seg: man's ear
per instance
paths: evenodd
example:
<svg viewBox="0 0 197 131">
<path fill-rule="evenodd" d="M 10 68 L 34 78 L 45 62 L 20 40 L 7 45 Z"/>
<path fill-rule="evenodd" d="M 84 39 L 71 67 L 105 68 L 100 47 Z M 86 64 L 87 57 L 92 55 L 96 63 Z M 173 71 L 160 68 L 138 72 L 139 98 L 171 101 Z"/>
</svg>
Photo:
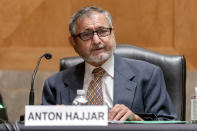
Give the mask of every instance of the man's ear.
<svg viewBox="0 0 197 131">
<path fill-rule="evenodd" d="M 113 33 L 115 33 L 115 29 L 112 25 L 112 29 Z"/>
<path fill-rule="evenodd" d="M 74 47 L 76 45 L 76 41 L 75 40 L 71 35 L 68 39 L 70 44 Z"/>
</svg>

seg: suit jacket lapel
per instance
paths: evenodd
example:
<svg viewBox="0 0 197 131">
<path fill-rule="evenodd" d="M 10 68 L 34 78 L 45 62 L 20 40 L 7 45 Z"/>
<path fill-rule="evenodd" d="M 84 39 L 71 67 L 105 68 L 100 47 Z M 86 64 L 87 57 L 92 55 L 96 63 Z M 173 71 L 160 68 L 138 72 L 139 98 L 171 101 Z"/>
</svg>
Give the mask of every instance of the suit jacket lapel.
<svg viewBox="0 0 197 131">
<path fill-rule="evenodd" d="M 129 67 L 125 61 L 120 57 L 116 55 L 114 55 L 114 88 L 114 105 L 117 104 L 123 104 L 127 106 L 129 108 L 133 107 L 132 106 L 133 101 L 135 93 L 135 88 L 136 90 L 137 83 L 133 81 L 133 79 L 135 76 L 129 68 Z"/>
<path fill-rule="evenodd" d="M 64 89 L 61 89 L 60 94 L 61 94 L 62 104 L 71 104 L 74 98 L 76 97 L 77 89 L 83 89 L 84 74 L 85 70 L 85 64 L 84 62 L 80 64 L 71 69 L 71 71 L 64 76 L 63 79 L 65 87 Z M 67 90 L 69 95 L 67 97 L 64 93 L 66 89 Z M 66 99 L 69 99 L 69 103 L 64 103 L 65 98 Z"/>
</svg>

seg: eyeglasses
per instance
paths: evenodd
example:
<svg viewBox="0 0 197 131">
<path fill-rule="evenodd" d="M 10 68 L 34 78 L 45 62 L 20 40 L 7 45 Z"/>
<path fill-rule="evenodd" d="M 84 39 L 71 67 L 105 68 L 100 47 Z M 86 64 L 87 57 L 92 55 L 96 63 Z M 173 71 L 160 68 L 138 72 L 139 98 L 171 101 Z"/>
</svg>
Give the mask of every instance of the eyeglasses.
<svg viewBox="0 0 197 131">
<path fill-rule="evenodd" d="M 78 37 L 82 40 L 85 41 L 89 40 L 93 38 L 95 32 L 96 32 L 96 34 L 100 37 L 105 37 L 110 35 L 112 30 L 112 28 L 102 28 L 95 31 L 90 31 L 89 31 L 77 34 L 78 35 L 74 35 L 74 37 Z"/>
</svg>

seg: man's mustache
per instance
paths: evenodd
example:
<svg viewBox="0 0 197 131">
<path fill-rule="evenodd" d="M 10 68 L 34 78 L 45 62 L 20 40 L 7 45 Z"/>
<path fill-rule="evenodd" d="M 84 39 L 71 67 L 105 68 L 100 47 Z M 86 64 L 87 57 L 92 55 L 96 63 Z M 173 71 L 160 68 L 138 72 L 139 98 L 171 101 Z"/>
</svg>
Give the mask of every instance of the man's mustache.
<svg viewBox="0 0 197 131">
<path fill-rule="evenodd" d="M 100 49 L 105 47 L 106 46 L 102 43 L 98 44 L 94 44 L 91 50 L 91 51 L 94 50 Z"/>
</svg>

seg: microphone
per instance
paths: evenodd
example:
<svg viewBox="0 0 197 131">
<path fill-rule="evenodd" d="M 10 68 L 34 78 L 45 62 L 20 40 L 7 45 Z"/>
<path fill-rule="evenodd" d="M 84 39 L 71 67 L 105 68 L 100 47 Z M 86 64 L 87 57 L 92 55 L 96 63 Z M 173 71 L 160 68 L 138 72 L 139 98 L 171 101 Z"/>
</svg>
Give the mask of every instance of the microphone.
<svg viewBox="0 0 197 131">
<path fill-rule="evenodd" d="M 33 73 L 31 83 L 31 87 L 29 95 L 29 105 L 34 105 L 34 84 L 35 76 L 36 76 L 39 65 L 42 58 L 44 57 L 48 60 L 52 58 L 52 55 L 50 53 L 46 53 L 44 54 L 39 58 L 35 69 Z"/>
</svg>

